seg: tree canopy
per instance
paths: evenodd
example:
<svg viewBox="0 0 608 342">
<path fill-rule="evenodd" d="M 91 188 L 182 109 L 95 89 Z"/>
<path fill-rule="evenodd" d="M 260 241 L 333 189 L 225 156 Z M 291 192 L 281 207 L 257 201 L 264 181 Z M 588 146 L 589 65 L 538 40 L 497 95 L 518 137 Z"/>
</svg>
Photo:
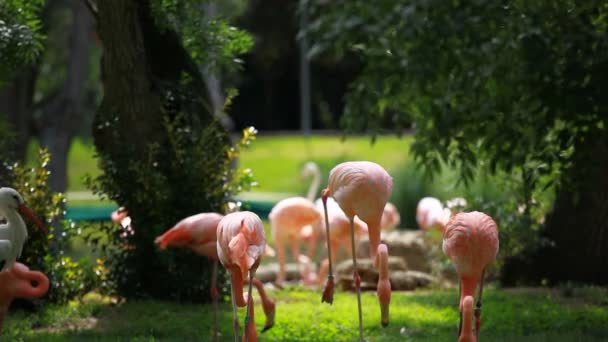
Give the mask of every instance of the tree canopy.
<svg viewBox="0 0 608 342">
<path fill-rule="evenodd" d="M 415 122 L 416 136 L 411 152 L 431 172 L 436 172 L 445 164 L 459 169 L 462 180 L 469 181 L 480 166 L 491 173 L 502 172 L 517 179 L 513 184 L 519 189 L 520 198 L 516 199 L 528 214 L 535 196 L 552 189 L 556 190 L 556 203 L 568 204 L 554 207 L 554 218 L 547 221 L 547 232 L 559 230 L 558 210 L 577 218 L 581 228 L 575 233 L 548 234 L 547 246 L 581 252 L 572 252 L 573 272 L 581 271 L 582 260 L 592 258 L 606 267 L 608 256 L 596 248 L 599 234 L 607 228 L 605 224 L 594 225 L 593 211 L 586 211 L 581 207 L 601 209 L 599 199 L 608 189 L 599 181 L 594 188 L 589 183 L 592 176 L 607 170 L 608 162 L 601 156 L 608 143 L 606 136 L 608 99 L 600 93 L 606 87 L 608 67 L 608 4 L 601 1 L 457 1 L 423 0 L 337 1 L 311 0 L 307 6 L 313 21 L 308 28 L 315 41 L 312 55 L 348 56 L 362 60 L 365 68 L 349 89 L 343 123 L 350 130 L 378 131 L 380 120 L 389 117 L 399 128 L 409 117 Z M 586 274 L 572 277 L 582 280 L 600 279 L 586 270 Z"/>
<path fill-rule="evenodd" d="M 42 43 L 44 36 L 40 33 L 41 23 L 38 17 L 38 13 L 44 3 L 44 0 L 4 0 L 0 4 L 0 82 L 6 79 L 15 68 L 34 61 L 41 52 L 42 48 Z"/>
</svg>

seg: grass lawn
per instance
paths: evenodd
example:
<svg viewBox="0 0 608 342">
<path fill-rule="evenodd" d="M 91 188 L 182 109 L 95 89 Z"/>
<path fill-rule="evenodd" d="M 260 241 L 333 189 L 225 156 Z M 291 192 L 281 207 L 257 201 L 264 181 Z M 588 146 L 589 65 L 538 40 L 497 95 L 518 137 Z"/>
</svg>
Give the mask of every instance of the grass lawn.
<svg viewBox="0 0 608 342">
<path fill-rule="evenodd" d="M 19 312 L 11 315 L 6 322 L 2 340 L 13 341 L 210 341 L 213 321 L 212 306 L 169 303 L 150 300 L 131 301 L 117 306 L 108 304 L 98 298 L 67 306 L 46 308 L 37 314 L 29 316 Z M 541 289 L 523 289 L 502 290 L 489 288 L 485 293 L 480 340 L 488 341 L 606 341 L 608 337 L 608 308 L 606 301 L 600 302 L 588 296 L 580 295 L 565 298 L 556 291 Z M 369 341 L 456 341 L 457 309 L 457 290 L 438 290 L 434 291 L 402 292 L 393 294 L 391 306 L 391 324 L 386 329 L 380 326 L 378 304 L 373 292 L 363 294 L 365 337 Z M 320 303 L 320 292 L 297 288 L 269 292 L 278 302 L 275 327 L 260 336 L 261 341 L 354 341 L 357 337 L 356 299 L 353 293 L 337 292 L 333 306 Z M 221 341 L 232 341 L 230 301 L 220 305 Z M 258 297 L 256 301 L 256 326 L 260 332 L 265 320 Z M 245 310 L 238 311 L 242 325 Z"/>
<path fill-rule="evenodd" d="M 322 179 L 325 180 L 330 169 L 337 163 L 348 160 L 369 160 L 377 162 L 386 167 L 389 171 L 401 164 L 407 159 L 411 137 L 399 138 L 392 136 L 380 136 L 373 146 L 369 137 L 362 136 L 350 137 L 342 143 L 340 136 L 313 136 L 308 139 L 298 135 L 262 136 L 257 137 L 250 147 L 243 152 L 239 163 L 240 167 L 252 169 L 260 186 L 253 190 L 257 192 L 305 193 L 310 183 L 309 179 L 303 182 L 300 178 L 300 171 L 305 162 L 311 160 L 319 164 L 323 173 Z M 79 203 L 83 202 L 87 199 L 82 192 L 89 192 L 82 180 L 85 175 L 89 174 L 94 176 L 100 173 L 94 157 L 95 151 L 92 143 L 77 139 L 71 145 L 68 160 L 68 194 L 71 204 L 74 200 Z M 32 160 L 36 155 L 38 143 L 34 140 L 28 147 L 28 159 Z"/>
</svg>

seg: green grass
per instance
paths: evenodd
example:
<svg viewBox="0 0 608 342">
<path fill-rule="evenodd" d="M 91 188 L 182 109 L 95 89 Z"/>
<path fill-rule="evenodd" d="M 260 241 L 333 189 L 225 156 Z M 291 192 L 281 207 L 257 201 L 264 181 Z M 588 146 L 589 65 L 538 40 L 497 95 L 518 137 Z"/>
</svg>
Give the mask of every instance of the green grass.
<svg viewBox="0 0 608 342">
<path fill-rule="evenodd" d="M 331 168 L 337 163 L 347 160 L 369 160 L 377 162 L 386 167 L 389 171 L 400 165 L 407 157 L 412 137 L 400 138 L 392 136 L 379 136 L 375 145 L 371 144 L 370 138 L 365 136 L 350 137 L 342 143 L 340 136 L 313 136 L 309 139 L 296 135 L 285 135 L 283 136 L 260 136 L 252 143 L 251 147 L 243 151 L 239 162 L 241 167 L 252 169 L 260 186 L 253 191 L 272 192 L 305 193 L 310 181 L 301 181 L 299 172 L 306 161 L 312 160 L 318 163 L 322 169 L 324 179 Z M 95 150 L 91 142 L 86 142 L 80 139 L 75 139 L 70 148 L 68 160 L 68 192 L 88 191 L 82 180 L 85 175 L 97 176 L 99 172 L 94 156 Z M 28 160 L 32 160 L 35 156 L 39 145 L 37 141 L 32 141 L 28 147 Z M 77 193 L 74 197 L 76 201 L 82 201 Z"/>
<path fill-rule="evenodd" d="M 349 160 L 368 160 L 376 162 L 384 166 L 389 172 L 402 165 L 408 157 L 412 137 L 399 138 L 392 136 L 380 136 L 372 146 L 370 138 L 365 136 L 349 137 L 345 142 L 338 136 L 313 136 L 309 139 L 298 136 L 261 136 L 246 150 L 242 154 L 240 161 L 240 166 L 252 169 L 259 186 L 253 191 L 268 192 L 285 192 L 305 194 L 311 180 L 301 180 L 300 173 L 303 166 L 307 161 L 314 161 L 320 166 L 322 173 L 322 179 L 325 183 L 330 169 L 338 163 Z"/>
<path fill-rule="evenodd" d="M 211 305 L 180 304 L 148 300 L 132 301 L 116 306 L 97 300 L 80 304 L 46 308 L 36 315 L 27 316 L 22 313 L 14 313 L 7 319 L 3 339 L 15 341 L 211 341 L 213 318 Z M 584 298 L 559 296 L 558 291 L 540 290 L 502 290 L 489 288 L 485 293 L 480 339 L 486 341 L 605 341 L 608 337 L 608 307 Z M 377 300 L 373 292 L 363 293 L 363 312 L 366 341 L 455 341 L 458 317 L 456 306 L 458 293 L 454 290 L 408 292 L 393 293 L 391 305 L 391 324 L 386 329 L 380 326 Z M 333 306 L 321 304 L 319 292 L 297 288 L 269 292 L 277 301 L 276 325 L 259 337 L 263 341 L 355 341 L 357 336 L 356 299 L 353 293 L 337 292 Z M 232 340 L 231 309 L 227 302 L 220 305 L 221 341 Z M 260 332 L 265 320 L 256 295 L 256 327 Z M 242 325 L 244 308 L 238 311 Z"/>
</svg>

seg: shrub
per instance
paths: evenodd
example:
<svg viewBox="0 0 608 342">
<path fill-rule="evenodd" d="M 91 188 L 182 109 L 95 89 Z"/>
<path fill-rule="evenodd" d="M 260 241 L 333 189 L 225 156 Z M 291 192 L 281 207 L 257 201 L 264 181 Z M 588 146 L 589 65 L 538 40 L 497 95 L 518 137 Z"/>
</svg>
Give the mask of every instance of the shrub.
<svg viewBox="0 0 608 342">
<path fill-rule="evenodd" d="M 32 269 L 44 272 L 49 278 L 51 286 L 47 297 L 51 302 L 64 303 L 74 298 L 79 298 L 100 284 L 101 278 L 95 274 L 94 267 L 88 259 L 73 260 L 70 256 L 66 255 L 70 240 L 86 228 L 61 219 L 66 201 L 63 194 L 51 192 L 47 182 L 50 173 L 47 168 L 51 157 L 45 149 L 40 149 L 34 167 L 27 168 L 19 163 L 14 163 L 7 167 L 13 181 L 12 186 L 23 196 L 26 203 L 36 214 L 40 219 L 48 225 L 49 232 L 45 233 L 28 223 L 29 236 L 24 246 L 23 252 L 19 261 L 23 262 Z"/>
<path fill-rule="evenodd" d="M 208 260 L 184 249 L 173 249 L 169 251 L 158 251 L 153 240 L 176 223 L 180 218 L 198 213 L 211 211 L 222 212 L 236 193 L 250 188 L 254 183 L 252 172 L 248 169 L 238 170 L 231 168 L 231 164 L 238 156 L 241 149 L 249 145 L 255 138 L 257 131 L 252 128 L 245 129 L 241 140 L 233 146 L 219 138 L 217 122 L 202 128 L 179 118 L 164 121 L 164 128 L 170 140 L 169 146 L 150 145 L 146 156 L 137 160 L 111 160 L 106 156 L 97 156 L 103 173 L 95 179 L 88 177 L 85 182 L 97 194 L 104 198 L 108 198 L 126 207 L 132 220 L 133 234 L 126 234 L 114 224 L 102 225 L 98 233 L 88 235 L 86 240 L 97 242 L 97 247 L 107 256 L 105 265 L 107 269 L 105 284 L 116 287 L 117 294 L 127 297 L 148 297 L 199 302 L 209 301 L 209 294 L 211 270 Z M 218 284 L 224 283 L 224 276 L 220 271 Z"/>
</svg>

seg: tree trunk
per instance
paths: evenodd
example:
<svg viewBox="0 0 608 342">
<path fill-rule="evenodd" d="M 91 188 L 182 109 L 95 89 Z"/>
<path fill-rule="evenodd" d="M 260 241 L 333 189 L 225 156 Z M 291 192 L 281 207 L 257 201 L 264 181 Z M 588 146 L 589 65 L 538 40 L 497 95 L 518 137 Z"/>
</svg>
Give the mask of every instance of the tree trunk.
<svg viewBox="0 0 608 342">
<path fill-rule="evenodd" d="M 567 182 L 558 191 L 552 212 L 547 217 L 546 224 L 542 232 L 542 244 L 538 250 L 514 258 L 506 263 L 502 281 L 508 285 L 515 285 L 519 283 L 537 283 L 547 279 L 552 285 L 570 281 L 582 283 L 608 284 L 608 221 L 608 138 L 598 136 L 577 146 L 573 163 L 574 167 L 567 171 L 564 178 Z"/>
<path fill-rule="evenodd" d="M 208 300 L 209 296 L 200 277 L 210 275 L 211 269 L 203 259 L 181 251 L 159 252 L 153 244 L 154 238 L 182 218 L 199 212 L 221 210 L 222 183 L 220 177 L 214 177 L 211 173 L 220 171 L 229 141 L 226 133 L 214 119 L 207 88 L 197 66 L 183 46 L 177 33 L 167 27 L 161 28 L 157 25 L 165 18 L 153 18 L 148 0 L 106 0 L 98 2 L 98 32 L 103 48 L 101 69 L 104 97 L 93 121 L 93 138 L 99 155 L 102 172 L 99 182 L 102 191 L 129 211 L 135 233 L 128 238 L 116 272 L 123 272 L 117 281 L 120 293 L 125 296 L 152 296 L 157 298 L 178 299 L 188 296 L 188 300 Z M 180 143 L 169 128 L 188 129 L 187 143 Z M 202 148 L 193 141 L 204 133 L 209 131 L 208 145 Z M 205 159 L 214 161 L 216 167 L 200 168 Z"/>
<path fill-rule="evenodd" d="M 66 72 L 66 79 L 61 90 L 44 109 L 40 127 L 41 145 L 47 147 L 51 155 L 49 184 L 52 191 L 57 192 L 64 192 L 67 188 L 67 160 L 70 144 L 83 118 L 83 105 L 85 93 L 85 84 L 88 75 L 89 59 L 93 29 L 93 18 L 82 1 L 78 0 L 71 0 L 72 23 L 70 31 L 68 66 Z"/>
<path fill-rule="evenodd" d="M 13 155 L 11 156 L 17 160 L 21 161 L 25 160 L 28 143 L 32 134 L 32 103 L 35 83 L 37 75 L 37 67 L 28 67 L 16 75 L 11 82 L 4 85 L 0 89 L 0 115 L 6 115 L 7 121 L 11 126 L 15 139 Z"/>
</svg>

